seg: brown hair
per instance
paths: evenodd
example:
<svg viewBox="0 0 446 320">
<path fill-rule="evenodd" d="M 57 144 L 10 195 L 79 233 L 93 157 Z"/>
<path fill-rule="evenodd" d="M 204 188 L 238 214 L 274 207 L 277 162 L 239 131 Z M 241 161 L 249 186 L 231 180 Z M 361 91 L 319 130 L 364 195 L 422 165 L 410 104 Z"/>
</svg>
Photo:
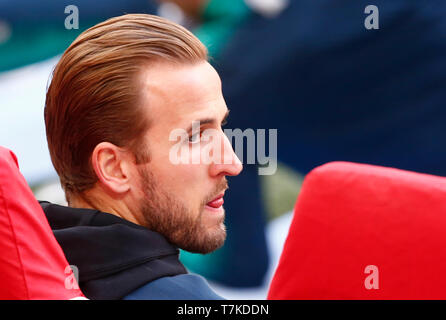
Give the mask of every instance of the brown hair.
<svg viewBox="0 0 446 320">
<path fill-rule="evenodd" d="M 142 67 L 153 61 L 161 60 L 182 63 L 196 63 L 207 59 L 207 51 L 203 44 L 191 33 L 184 28 L 161 17 L 143 14 L 129 14 L 107 20 L 83 32 L 64 53 L 54 70 L 51 82 L 47 92 L 44 116 L 45 120 L 48 145 L 52 161 L 68 199 L 70 195 L 82 192 L 92 187 L 97 180 L 89 159 L 95 147 L 100 142 L 110 142 L 120 147 L 127 147 L 137 155 L 138 140 L 147 129 L 149 120 L 144 117 L 139 102 L 141 88 L 137 80 Z"/>
</svg>

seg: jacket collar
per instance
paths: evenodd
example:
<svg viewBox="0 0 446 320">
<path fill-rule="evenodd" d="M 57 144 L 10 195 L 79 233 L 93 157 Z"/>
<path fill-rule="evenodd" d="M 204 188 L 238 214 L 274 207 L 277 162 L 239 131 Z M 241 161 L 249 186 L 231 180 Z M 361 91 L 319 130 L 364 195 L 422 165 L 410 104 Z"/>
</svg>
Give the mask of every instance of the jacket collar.
<svg viewBox="0 0 446 320">
<path fill-rule="evenodd" d="M 95 281 L 95 291 L 100 291 L 99 296 L 104 297 L 104 288 L 96 288 L 98 283 L 102 282 L 105 278 L 114 280 L 120 273 L 127 278 L 129 274 L 133 274 L 131 287 L 137 287 L 163 276 L 187 273 L 185 268 L 178 259 L 179 250 L 165 239 L 162 235 L 108 213 L 90 209 L 78 209 L 52 204 L 48 202 L 40 202 L 55 236 L 62 248 L 70 265 L 75 265 L 79 271 L 79 281 L 82 291 L 86 290 L 81 286 L 88 287 Z M 130 292 L 121 292 L 120 297 Z M 120 291 L 127 291 L 132 289 L 130 287 Z M 115 292 L 120 289 L 114 286 Z M 151 268 L 146 268 L 149 263 Z M 160 264 L 160 260 L 165 262 Z M 88 298 L 88 293 L 84 293 Z"/>
</svg>

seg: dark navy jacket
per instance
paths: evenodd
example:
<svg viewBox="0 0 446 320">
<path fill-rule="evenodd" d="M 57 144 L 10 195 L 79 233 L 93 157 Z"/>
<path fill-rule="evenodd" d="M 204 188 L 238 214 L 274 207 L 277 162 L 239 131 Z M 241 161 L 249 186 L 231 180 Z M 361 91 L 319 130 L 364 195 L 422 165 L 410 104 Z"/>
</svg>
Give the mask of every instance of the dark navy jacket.
<svg viewBox="0 0 446 320">
<path fill-rule="evenodd" d="M 183 299 L 187 300 L 204 299 L 223 299 L 210 289 L 205 279 L 197 275 L 189 274 L 185 268 L 179 260 L 179 250 L 167 241 L 162 235 L 108 213 L 87 209 L 78 209 L 52 204 L 48 202 L 40 202 L 56 238 L 61 246 L 70 265 L 75 265 L 79 272 L 79 287 L 88 299 Z"/>
</svg>

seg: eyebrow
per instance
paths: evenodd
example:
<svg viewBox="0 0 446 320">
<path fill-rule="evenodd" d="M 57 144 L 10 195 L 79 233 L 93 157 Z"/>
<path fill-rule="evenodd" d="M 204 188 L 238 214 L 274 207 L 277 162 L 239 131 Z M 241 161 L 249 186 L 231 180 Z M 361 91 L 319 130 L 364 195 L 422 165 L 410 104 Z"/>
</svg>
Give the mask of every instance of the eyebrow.
<svg viewBox="0 0 446 320">
<path fill-rule="evenodd" d="M 200 127 L 205 124 L 213 124 L 217 122 L 215 118 L 202 118 L 204 119 L 194 120 L 195 121 L 199 121 L 200 125 Z M 229 109 L 228 109 L 223 118 L 221 122 L 223 126 L 225 124 L 229 115 L 230 111 Z M 192 124 L 191 124 L 186 131 L 189 135 L 192 131 Z"/>
</svg>

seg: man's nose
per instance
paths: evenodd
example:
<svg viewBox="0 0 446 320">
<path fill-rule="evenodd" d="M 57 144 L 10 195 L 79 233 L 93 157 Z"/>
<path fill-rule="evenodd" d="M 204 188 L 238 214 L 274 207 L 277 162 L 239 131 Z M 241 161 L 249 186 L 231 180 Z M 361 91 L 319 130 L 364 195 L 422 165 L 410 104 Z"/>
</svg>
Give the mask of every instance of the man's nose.
<svg viewBox="0 0 446 320">
<path fill-rule="evenodd" d="M 238 175 L 242 171 L 243 167 L 242 163 L 234 151 L 231 144 L 228 139 L 226 135 L 222 132 L 221 154 L 222 156 L 220 161 L 211 164 L 209 169 L 211 176 L 223 175 L 234 176 Z"/>
</svg>

